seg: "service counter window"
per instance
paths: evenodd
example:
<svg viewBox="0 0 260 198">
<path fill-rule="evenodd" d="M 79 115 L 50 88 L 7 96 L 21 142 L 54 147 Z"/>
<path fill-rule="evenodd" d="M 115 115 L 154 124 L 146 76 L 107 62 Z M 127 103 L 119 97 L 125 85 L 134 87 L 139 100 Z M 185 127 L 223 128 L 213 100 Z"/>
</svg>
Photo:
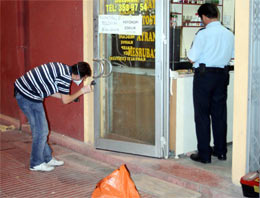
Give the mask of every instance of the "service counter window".
<svg viewBox="0 0 260 198">
<path fill-rule="evenodd" d="M 224 26 L 228 28 L 234 33 L 234 0 L 171 0 L 170 9 L 170 68 L 173 70 L 184 70 L 191 71 L 192 67 L 187 58 L 187 54 L 191 46 L 196 33 L 204 26 L 201 20 L 197 13 L 198 8 L 204 3 L 214 3 L 217 5 L 219 12 L 219 20 Z"/>
</svg>

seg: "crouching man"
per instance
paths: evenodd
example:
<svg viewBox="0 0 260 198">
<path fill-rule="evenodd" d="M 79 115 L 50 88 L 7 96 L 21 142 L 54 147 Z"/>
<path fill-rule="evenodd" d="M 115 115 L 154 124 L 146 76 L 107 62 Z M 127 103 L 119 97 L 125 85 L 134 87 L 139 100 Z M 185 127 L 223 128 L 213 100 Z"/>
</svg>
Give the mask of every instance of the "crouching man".
<svg viewBox="0 0 260 198">
<path fill-rule="evenodd" d="M 32 134 L 32 147 L 30 159 L 30 171 L 52 171 L 55 166 L 60 166 L 65 163 L 52 157 L 52 151 L 47 142 L 47 138 L 49 130 L 43 105 L 44 98 L 53 95 L 59 96 L 64 104 L 67 104 L 73 101 L 82 95 L 93 91 L 93 86 L 89 85 L 84 86 L 78 91 L 73 94 L 70 94 L 70 90 L 71 82 L 73 81 L 78 85 L 84 80 L 91 75 L 91 69 L 88 63 L 84 62 L 80 62 L 71 66 L 57 62 L 52 62 L 40 65 L 29 71 L 15 81 L 14 85 L 15 95 L 17 101 L 20 108 L 26 116 L 29 122 Z"/>
</svg>

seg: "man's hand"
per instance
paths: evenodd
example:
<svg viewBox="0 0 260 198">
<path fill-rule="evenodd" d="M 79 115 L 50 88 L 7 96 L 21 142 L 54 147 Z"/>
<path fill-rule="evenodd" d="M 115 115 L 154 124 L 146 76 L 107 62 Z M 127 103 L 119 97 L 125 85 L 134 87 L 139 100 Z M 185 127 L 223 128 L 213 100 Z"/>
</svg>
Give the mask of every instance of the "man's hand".
<svg viewBox="0 0 260 198">
<path fill-rule="evenodd" d="M 189 62 L 193 64 L 195 62 L 193 61 L 188 58 Z"/>
<path fill-rule="evenodd" d="M 89 93 L 93 91 L 93 87 L 90 85 L 86 85 L 81 88 L 82 94 L 84 94 Z"/>
<path fill-rule="evenodd" d="M 71 95 L 69 95 L 61 94 L 61 98 L 63 103 L 66 104 L 67 104 L 73 101 L 83 94 L 89 93 L 93 91 L 93 85 L 86 85 L 84 86 L 79 90 L 75 93 Z"/>
</svg>

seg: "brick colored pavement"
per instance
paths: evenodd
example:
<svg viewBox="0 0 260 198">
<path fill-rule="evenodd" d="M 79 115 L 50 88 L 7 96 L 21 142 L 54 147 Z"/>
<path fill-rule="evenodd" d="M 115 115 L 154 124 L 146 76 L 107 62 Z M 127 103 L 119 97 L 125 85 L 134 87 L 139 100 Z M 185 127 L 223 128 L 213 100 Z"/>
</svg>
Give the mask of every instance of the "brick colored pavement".
<svg viewBox="0 0 260 198">
<path fill-rule="evenodd" d="M 5 197 L 28 198 L 32 197 L 49 198 L 60 197 L 64 198 L 77 197 L 90 197 L 97 183 L 106 176 L 119 167 L 104 163 L 71 150 L 62 146 L 57 145 L 52 142 L 51 146 L 54 152 L 54 156 L 58 159 L 65 160 L 65 165 L 61 167 L 56 167 L 54 171 L 48 172 L 37 172 L 29 170 L 29 162 L 31 146 L 31 136 L 27 133 L 16 130 L 11 130 L 4 132 L 0 132 L 0 137 L 1 141 L 0 148 L 0 176 L 0 197 Z M 199 193 L 189 190 L 159 179 L 137 171 L 132 171 L 131 175 L 142 198 L 172 197 L 200 197 Z"/>
<path fill-rule="evenodd" d="M 53 131 L 49 137 L 52 149 L 53 148 L 55 157 L 65 161 L 65 165 L 61 167 L 57 167 L 54 171 L 47 173 L 35 172 L 29 171 L 29 158 L 31 147 L 30 128 L 23 124 L 22 131 L 15 130 L 15 127 L 7 127 L 9 131 L 1 132 L 3 123 L 9 126 L 6 122 L 0 119 L 0 172 L 1 176 L 0 185 L 0 197 L 57 197 L 90 197 L 97 183 L 124 163 L 130 171 L 131 176 L 141 196 L 145 198 L 195 198 L 199 197 L 206 198 L 243 198 L 241 187 L 233 184 L 231 180 L 232 146 L 229 150 L 227 161 L 221 161 L 216 158 L 212 158 L 212 164 L 203 164 L 194 162 L 187 156 L 183 156 L 178 159 L 171 158 L 167 159 L 160 159 L 96 149 L 92 146 L 82 142 L 54 132 Z"/>
<path fill-rule="evenodd" d="M 27 134 L 16 131 L 1 132 L 1 155 L 0 168 L 1 178 L 0 185 L 1 189 L 0 193 L 0 197 L 77 197 L 90 197 L 98 181 L 100 180 L 113 171 L 117 167 L 112 167 L 84 156 L 76 153 L 70 150 L 54 144 L 51 145 L 54 151 L 54 155 L 58 158 L 64 160 L 66 164 L 61 167 L 56 167 L 54 171 L 48 172 L 38 172 L 29 170 L 29 164 L 31 141 L 31 137 Z M 141 191 L 140 194 L 144 197 L 155 197 Z"/>
</svg>

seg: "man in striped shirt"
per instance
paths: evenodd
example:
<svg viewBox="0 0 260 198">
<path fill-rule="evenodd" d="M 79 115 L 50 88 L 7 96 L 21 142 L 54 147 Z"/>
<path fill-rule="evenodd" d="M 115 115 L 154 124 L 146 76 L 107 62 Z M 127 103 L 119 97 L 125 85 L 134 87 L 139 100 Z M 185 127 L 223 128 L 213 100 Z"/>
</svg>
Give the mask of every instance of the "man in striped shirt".
<svg viewBox="0 0 260 198">
<path fill-rule="evenodd" d="M 15 96 L 19 106 L 28 119 L 32 133 L 32 148 L 30 160 L 30 170 L 35 171 L 50 171 L 54 169 L 54 166 L 61 166 L 65 162 L 56 160 L 52 155 L 52 151 L 47 142 L 47 138 L 49 131 L 44 108 L 42 103 L 45 98 L 52 95 L 57 96 L 61 99 L 64 104 L 67 104 L 73 101 L 82 95 L 93 91 L 93 86 L 89 85 L 84 86 L 78 91 L 73 94 L 70 94 L 70 89 L 71 81 L 74 81 L 78 85 L 85 79 L 91 76 L 91 69 L 88 63 L 84 62 L 80 62 L 71 66 L 58 62 L 52 62 L 38 66 L 31 70 L 16 80 L 14 85 L 15 91 Z"/>
</svg>

